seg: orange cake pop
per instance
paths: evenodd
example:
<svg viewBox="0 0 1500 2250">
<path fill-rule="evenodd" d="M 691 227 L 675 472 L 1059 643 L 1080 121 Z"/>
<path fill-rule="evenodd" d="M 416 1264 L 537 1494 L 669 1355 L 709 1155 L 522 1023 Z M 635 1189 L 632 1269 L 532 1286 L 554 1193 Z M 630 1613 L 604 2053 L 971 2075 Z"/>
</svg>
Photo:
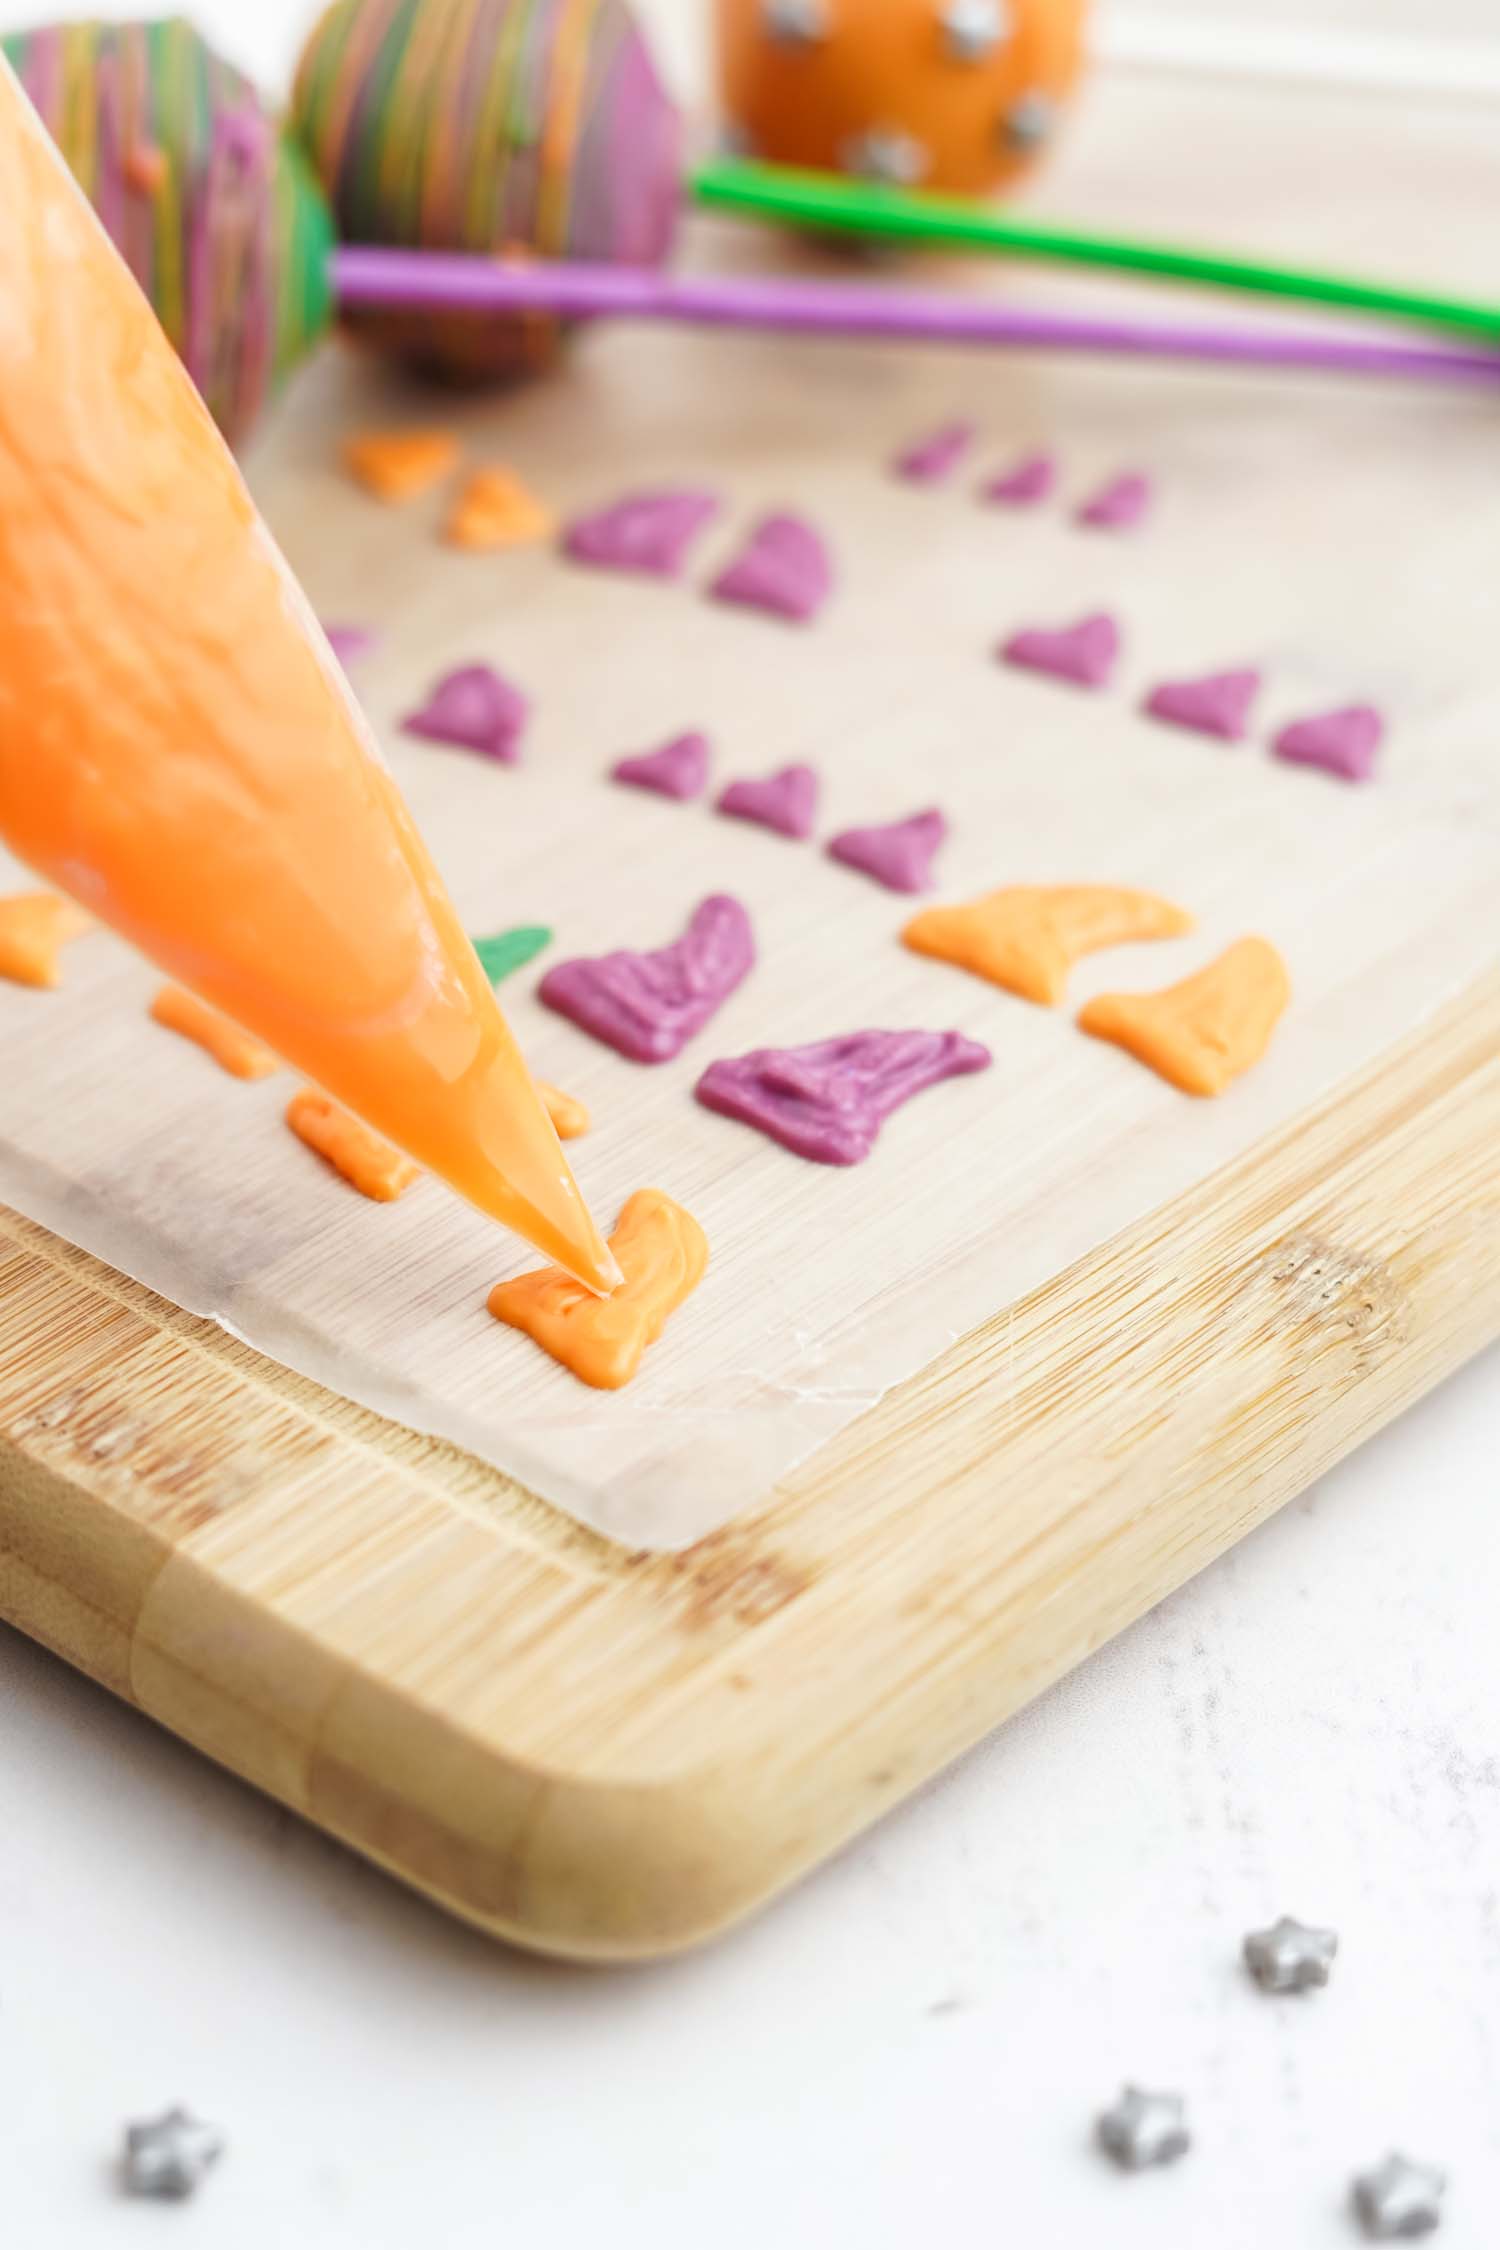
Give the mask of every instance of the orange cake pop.
<svg viewBox="0 0 1500 2250">
<path fill-rule="evenodd" d="M 766 161 L 855 175 L 891 185 L 972 195 L 986 193 L 1018 174 L 1046 148 L 1080 68 L 1087 0 L 716 0 L 723 98 L 727 118 L 749 153 Z"/>
</svg>

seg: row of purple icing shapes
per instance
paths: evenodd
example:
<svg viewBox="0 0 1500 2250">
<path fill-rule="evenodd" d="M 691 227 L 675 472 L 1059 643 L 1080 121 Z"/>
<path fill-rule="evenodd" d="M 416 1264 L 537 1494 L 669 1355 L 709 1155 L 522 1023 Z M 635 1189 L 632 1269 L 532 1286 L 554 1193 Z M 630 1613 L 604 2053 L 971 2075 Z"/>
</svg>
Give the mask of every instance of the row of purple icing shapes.
<svg viewBox="0 0 1500 2250">
<path fill-rule="evenodd" d="M 929 808 L 895 822 L 849 829 L 835 836 L 827 846 L 828 856 L 869 876 L 890 890 L 911 895 L 929 888 L 935 856 L 948 835 L 948 821 L 938 808 Z M 724 816 L 754 823 L 797 841 L 810 839 L 816 824 L 819 784 L 813 768 L 795 763 L 764 779 L 742 779 L 731 783 L 719 794 L 715 809 Z M 691 731 L 673 739 L 657 750 L 620 759 L 610 771 L 614 780 L 683 802 L 702 797 L 709 781 L 710 746 L 706 734 Z"/>
<path fill-rule="evenodd" d="M 711 1064 L 694 1089 L 702 1105 L 754 1127 L 808 1161 L 851 1166 L 870 1155 L 885 1121 L 914 1096 L 946 1079 L 987 1069 L 993 1059 L 988 1049 L 955 1032 L 865 1030 L 795 1048 L 765 1049 Z M 538 990 L 544 1003 L 633 1061 L 657 1065 L 674 1059 L 742 984 L 756 961 L 754 933 L 743 905 L 719 893 L 700 903 L 680 940 L 655 952 L 625 951 L 565 962 L 548 971 Z"/>
<path fill-rule="evenodd" d="M 970 455 L 979 435 L 973 423 L 953 421 L 923 436 L 899 453 L 893 464 L 894 473 L 904 481 L 927 486 L 947 482 Z M 1119 531 L 1138 529 L 1150 513 L 1154 492 L 1148 476 L 1133 470 L 1114 475 L 1076 510 L 1074 520 L 1086 528 Z M 1013 507 L 1040 506 L 1052 497 L 1059 482 L 1059 467 L 1054 455 L 1044 452 L 1029 455 L 981 485 L 980 498 L 988 504 Z"/>
<path fill-rule="evenodd" d="M 721 511 L 717 495 L 698 489 L 662 489 L 634 493 L 569 525 L 563 535 L 563 550 L 571 559 L 589 566 L 674 580 L 684 575 L 692 548 Z M 712 598 L 802 624 L 816 619 L 834 589 L 834 572 L 826 543 L 809 522 L 789 513 L 773 513 L 757 522 L 738 554 L 708 585 Z"/>
<path fill-rule="evenodd" d="M 1094 691 L 1110 685 L 1121 651 L 1121 633 L 1114 617 L 1100 612 L 1064 628 L 1027 627 L 1010 636 L 999 652 L 1004 662 Z M 1245 740 L 1263 680 L 1259 670 L 1247 667 L 1161 683 L 1144 700 L 1145 713 L 1162 722 L 1229 742 Z M 1272 741 L 1273 754 L 1289 762 L 1314 766 L 1349 782 L 1371 779 L 1385 730 L 1381 714 L 1371 705 L 1353 705 L 1299 719 L 1283 728 Z"/>
</svg>

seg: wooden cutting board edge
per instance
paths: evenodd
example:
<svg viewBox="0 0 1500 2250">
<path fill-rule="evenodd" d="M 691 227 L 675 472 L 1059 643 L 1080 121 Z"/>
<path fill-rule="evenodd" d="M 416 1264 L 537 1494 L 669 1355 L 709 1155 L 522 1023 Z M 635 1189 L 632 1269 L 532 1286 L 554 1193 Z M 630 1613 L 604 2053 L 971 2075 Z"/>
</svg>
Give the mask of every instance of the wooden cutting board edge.
<svg viewBox="0 0 1500 2250">
<path fill-rule="evenodd" d="M 1282 1506 L 1500 1332 L 1500 968 L 1386 1058 L 1283 1133 L 985 1324 L 812 1459 L 758 1514 L 679 1556 L 633 1556 L 581 1531 L 495 1472 L 320 1391 L 11 1213 L 0 1210 L 0 1614 L 194 1745 L 473 1924 L 535 1950 L 595 1961 L 653 1957 L 703 1941 L 764 1903 Z"/>
</svg>

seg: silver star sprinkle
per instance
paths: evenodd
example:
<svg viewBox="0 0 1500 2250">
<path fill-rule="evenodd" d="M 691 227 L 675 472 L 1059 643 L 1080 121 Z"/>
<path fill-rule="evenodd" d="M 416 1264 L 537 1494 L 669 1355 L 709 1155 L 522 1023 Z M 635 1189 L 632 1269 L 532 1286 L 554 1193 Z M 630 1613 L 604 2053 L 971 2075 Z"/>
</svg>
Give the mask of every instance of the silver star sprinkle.
<svg viewBox="0 0 1500 2250">
<path fill-rule="evenodd" d="M 888 185 L 907 187 L 917 184 L 928 172 L 930 161 L 928 151 L 919 141 L 897 128 L 875 127 L 846 141 L 840 152 L 843 168 L 855 176 Z"/>
<path fill-rule="evenodd" d="M 941 26 L 949 53 L 954 60 L 965 63 L 983 61 L 1000 46 L 1007 30 L 1007 17 L 1000 0 L 948 0 L 941 13 Z"/>
<path fill-rule="evenodd" d="M 1300 1993 L 1327 1985 L 1339 1942 L 1335 1931 L 1302 1924 L 1290 1917 L 1283 1917 L 1269 1928 L 1247 1934 L 1243 1944 L 1243 1957 L 1249 1973 L 1262 1990 L 1273 1994 Z"/>
<path fill-rule="evenodd" d="M 785 45 L 806 46 L 818 44 L 827 36 L 828 26 L 824 0 L 762 0 L 762 16 L 765 30 L 774 42 Z"/>
<path fill-rule="evenodd" d="M 1095 2131 L 1101 2148 L 1124 2170 L 1136 2171 L 1177 2161 L 1191 2146 L 1183 2098 L 1173 2094 L 1148 2092 L 1126 2085 L 1118 2102 L 1098 2118 Z"/>
<path fill-rule="evenodd" d="M 1353 2208 L 1367 2236 L 1373 2240 L 1419 2239 L 1435 2231 L 1441 2222 L 1441 2203 L 1447 2187 L 1446 2176 L 1438 2170 L 1411 2162 L 1394 2152 L 1376 2169 L 1357 2176 L 1352 2185 Z"/>
<path fill-rule="evenodd" d="M 223 2138 L 215 2129 L 199 2121 L 181 2108 L 173 2108 L 156 2119 L 126 2126 L 122 2164 L 122 2182 L 126 2192 L 136 2196 L 176 2200 L 191 2197 L 225 2148 Z"/>
<path fill-rule="evenodd" d="M 1003 137 L 1013 146 L 1023 149 L 1033 149 L 1043 144 L 1054 130 L 1057 115 L 1055 105 L 1044 95 L 1032 93 L 1025 96 L 1009 111 L 1002 124 Z"/>
</svg>

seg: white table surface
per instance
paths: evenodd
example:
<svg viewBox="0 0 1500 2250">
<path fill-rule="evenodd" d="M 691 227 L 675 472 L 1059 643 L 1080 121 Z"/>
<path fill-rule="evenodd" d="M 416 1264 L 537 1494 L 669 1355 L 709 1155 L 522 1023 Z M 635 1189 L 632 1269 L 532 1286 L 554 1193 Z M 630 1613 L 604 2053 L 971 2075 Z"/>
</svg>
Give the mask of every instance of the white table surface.
<svg viewBox="0 0 1500 2250">
<path fill-rule="evenodd" d="M 1500 1358 L 1492 1352 L 761 1921 L 708 1953 L 654 1970 L 596 1975 L 525 1962 L 463 1931 L 0 1627 L 0 2244 L 35 2250 L 189 2240 L 201 2250 L 460 2250 L 503 2243 L 890 2249 L 921 2243 L 1132 2250 L 1315 2250 L 1356 2240 L 1345 2208 L 1348 2174 L 1395 2144 L 1452 2170 L 1445 2246 L 1493 2250 L 1500 2226 Z M 180 2211 L 121 2201 L 109 2171 L 121 2121 L 181 2099 L 225 2126 L 231 2153 L 195 2203 Z M 1188 2093 L 1199 2145 L 1171 2174 L 1121 2179 L 1089 2147 L 1090 2118 L 1126 2075 Z M 1336 1925 L 1344 1945 L 1331 1989 L 1301 2001 L 1266 2001 L 1236 1966 L 1241 1933 L 1285 1910 Z M 197 16 L 273 83 L 309 10 L 304 0 L 200 0 Z M 674 14 L 679 67 L 693 51 L 681 4 Z"/>
</svg>

